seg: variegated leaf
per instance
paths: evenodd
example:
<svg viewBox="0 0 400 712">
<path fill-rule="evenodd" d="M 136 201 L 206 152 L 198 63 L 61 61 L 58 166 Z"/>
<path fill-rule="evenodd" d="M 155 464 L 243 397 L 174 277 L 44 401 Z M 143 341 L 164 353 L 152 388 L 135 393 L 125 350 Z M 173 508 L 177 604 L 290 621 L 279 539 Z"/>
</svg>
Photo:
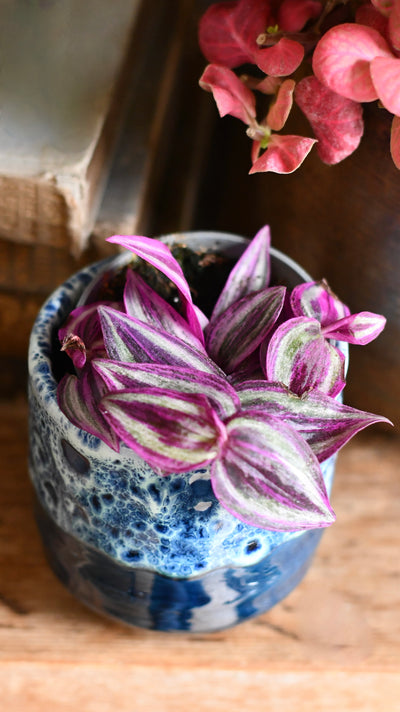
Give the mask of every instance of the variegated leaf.
<svg viewBox="0 0 400 712">
<path fill-rule="evenodd" d="M 368 426 L 380 422 L 391 424 L 386 418 L 344 405 L 331 397 L 318 391 L 313 391 L 301 397 L 295 395 L 279 384 L 269 383 L 265 381 L 252 381 L 236 386 L 241 403 L 243 411 L 256 409 L 262 411 L 267 419 L 271 415 L 281 418 L 285 422 L 290 424 L 305 438 L 320 462 L 324 461 L 334 454 L 341 448 L 357 433 Z"/>
<path fill-rule="evenodd" d="M 361 312 L 346 317 L 322 329 L 323 335 L 327 338 L 339 340 L 353 344 L 362 345 L 366 345 L 376 338 L 384 329 L 386 322 L 386 318 L 381 315 L 368 312 Z"/>
<path fill-rule="evenodd" d="M 330 506 L 319 464 L 307 443 L 290 425 L 272 415 L 267 417 L 255 410 L 234 417 L 226 423 L 227 441 L 211 467 L 211 480 L 214 492 L 223 506 L 242 521 L 255 526 L 278 531 L 292 531 L 329 526 L 335 518 Z"/>
<path fill-rule="evenodd" d="M 157 328 L 161 328 L 171 334 L 176 336 L 195 348 L 199 349 L 204 344 L 204 340 L 200 343 L 196 336 L 192 332 L 188 324 L 185 320 L 174 308 L 143 280 L 139 274 L 131 270 L 128 270 L 124 292 L 124 301 L 126 313 L 131 317 L 149 324 Z"/>
<path fill-rule="evenodd" d="M 244 360 L 229 376 L 229 381 L 235 388 L 242 383 L 249 380 L 259 379 L 263 379 L 264 375 L 262 369 L 261 369 L 259 349 Z"/>
<path fill-rule="evenodd" d="M 321 281 L 305 282 L 295 287 L 292 291 L 290 301 L 294 316 L 302 317 L 300 316 L 312 317 L 320 321 L 322 328 L 338 320 L 350 315 L 350 310 L 332 291 L 326 281 Z"/>
<path fill-rule="evenodd" d="M 286 174 L 294 172 L 303 162 L 316 142 L 317 139 L 294 135 L 285 135 L 272 133 L 269 139 L 267 149 L 257 158 L 257 150 L 252 155 L 252 168 L 250 169 L 249 174 L 261 172 L 274 172 L 280 174 Z"/>
<path fill-rule="evenodd" d="M 400 58 L 396 57 L 382 57 L 378 56 L 372 60 L 370 67 L 370 71 L 373 83 L 381 103 L 389 112 L 397 116 L 400 116 Z"/>
<path fill-rule="evenodd" d="M 338 94 L 358 102 L 369 102 L 378 98 L 378 94 L 371 77 L 370 67 L 373 60 L 378 57 L 392 57 L 388 44 L 382 35 L 376 29 L 354 23 L 343 23 L 330 28 L 320 39 L 314 51 L 313 58 L 313 70 L 315 75 L 322 83 Z"/>
<path fill-rule="evenodd" d="M 256 118 L 255 97 L 253 93 L 238 77 L 231 69 L 217 64 L 209 64 L 204 71 L 199 81 L 201 88 L 212 93 L 221 117 L 231 115 L 241 120 L 247 125 L 255 124 Z"/>
<path fill-rule="evenodd" d="M 278 327 L 272 337 L 268 347 L 265 368 L 266 377 L 268 381 L 281 383 L 289 388 L 293 392 L 299 395 L 311 390 L 316 389 L 333 396 L 339 395 L 345 384 L 344 371 L 344 355 L 327 341 L 322 334 L 320 324 L 316 319 L 304 317 L 296 317 L 285 322 Z"/>
<path fill-rule="evenodd" d="M 280 131 L 285 125 L 293 105 L 293 94 L 295 86 L 295 81 L 292 79 L 286 79 L 281 85 L 277 93 L 275 101 L 271 104 L 265 121 L 266 125 L 270 127 L 273 131 Z"/>
<path fill-rule="evenodd" d="M 213 310 L 211 321 L 215 319 L 230 306 L 241 298 L 251 293 L 267 287 L 269 283 L 270 275 L 270 258 L 269 254 L 270 244 L 270 227 L 266 225 L 258 231 L 234 266 L 218 299 Z"/>
<path fill-rule="evenodd" d="M 138 320 L 130 317 L 108 307 L 100 307 L 99 312 L 106 348 L 109 358 L 121 361 L 143 363 L 153 362 L 192 368 L 209 373 L 221 373 L 218 368 L 207 355 L 205 351 L 191 347 L 185 342 L 161 329 L 153 327 Z"/>
<path fill-rule="evenodd" d="M 239 398 L 235 390 L 226 379 L 221 376 L 189 368 L 151 363 L 133 364 L 103 359 L 99 359 L 92 362 L 93 367 L 103 379 L 109 391 L 136 389 L 140 388 L 145 391 L 149 387 L 157 387 L 183 393 L 201 394 L 205 396 L 222 419 L 230 416 L 240 409 L 240 403 Z"/>
<path fill-rule="evenodd" d="M 166 276 L 177 288 L 182 298 L 183 306 L 185 310 L 185 315 L 192 331 L 199 340 L 203 341 L 203 334 L 201 326 L 198 319 L 197 312 L 193 307 L 192 298 L 189 286 L 179 264 L 172 254 L 168 246 L 162 242 L 156 239 L 143 236 L 127 236 L 115 235 L 107 239 L 109 242 L 117 244 L 131 251 L 138 256 L 146 261 Z"/>
<path fill-rule="evenodd" d="M 285 296 L 286 287 L 271 287 L 250 294 L 238 300 L 230 306 L 216 318 L 211 320 L 206 331 L 206 343 L 208 352 L 213 359 L 227 373 L 234 371 L 243 360 L 254 352 L 272 328 L 278 318 L 282 308 Z"/>
<path fill-rule="evenodd" d="M 66 374 L 59 383 L 57 391 L 57 398 L 60 409 L 75 426 L 84 430 L 101 439 L 114 450 L 119 451 L 119 439 L 103 416 L 99 408 L 99 402 L 107 390 L 104 381 L 87 366 L 78 379 L 75 375 Z"/>
<path fill-rule="evenodd" d="M 282 76 L 292 74 L 300 64 L 304 55 L 304 49 L 300 43 L 284 36 L 271 46 L 260 49 L 258 44 L 259 38 L 274 21 L 272 14 L 272 9 L 268 3 L 257 0 L 240 0 L 236 2 L 221 2 L 213 3 L 203 15 L 199 24 L 199 43 L 202 51 L 208 61 L 231 68 L 236 67 L 244 63 L 255 63 L 266 75 Z M 272 36 L 267 33 L 268 39 Z"/>
<path fill-rule="evenodd" d="M 320 82 L 315 76 L 306 76 L 297 84 L 295 92 L 295 101 L 308 120 L 318 141 L 317 151 L 322 161 L 330 165 L 338 163 L 353 153 L 358 147 L 362 137 L 364 128 L 362 105 L 350 99 L 341 96 Z"/>
<path fill-rule="evenodd" d="M 224 428 L 204 396 L 197 394 L 176 393 L 167 389 L 147 387 L 145 392 L 141 389 L 117 392 L 109 394 L 102 399 L 101 406 L 103 414 L 122 441 L 162 474 L 168 474 L 188 471 L 197 466 L 202 466 L 212 461 L 217 454 L 218 440 L 224 436 Z"/>
</svg>

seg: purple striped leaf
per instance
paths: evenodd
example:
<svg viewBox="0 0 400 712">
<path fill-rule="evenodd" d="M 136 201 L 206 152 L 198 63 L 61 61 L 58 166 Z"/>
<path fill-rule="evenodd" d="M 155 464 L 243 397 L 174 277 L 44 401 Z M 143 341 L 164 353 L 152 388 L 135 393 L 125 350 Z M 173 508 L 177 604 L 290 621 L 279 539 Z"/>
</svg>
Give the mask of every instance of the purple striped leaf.
<svg viewBox="0 0 400 712">
<path fill-rule="evenodd" d="M 241 298 L 253 292 L 261 290 L 268 286 L 270 277 L 270 259 L 269 255 L 270 241 L 270 231 L 268 226 L 264 226 L 254 237 L 233 268 L 221 293 L 214 307 L 211 319 L 213 321 L 230 306 Z"/>
<path fill-rule="evenodd" d="M 285 322 L 278 327 L 272 337 L 268 347 L 265 365 L 265 374 L 268 381 L 281 383 L 294 393 L 301 395 L 311 390 L 316 389 L 334 397 L 340 393 L 345 385 L 344 370 L 345 356 L 325 339 L 321 332 L 321 325 L 316 319 L 304 317 L 296 317 Z"/>
<path fill-rule="evenodd" d="M 225 378 L 214 374 L 202 372 L 191 368 L 185 368 L 151 363 L 133 364 L 103 359 L 99 359 L 92 362 L 93 367 L 103 379 L 109 391 L 127 390 L 140 388 L 145 390 L 149 387 L 158 387 L 172 391 L 190 394 L 202 394 L 208 399 L 220 418 L 227 418 L 241 408 L 239 398 L 235 390 Z"/>
<path fill-rule="evenodd" d="M 237 387 L 238 394 L 241 402 L 243 411 L 256 409 L 262 411 L 267 418 L 272 415 L 280 418 L 294 427 L 306 440 L 316 456 L 319 462 L 323 462 L 338 451 L 357 433 L 368 426 L 378 422 L 391 423 L 387 418 L 363 411 L 344 405 L 331 397 L 318 391 L 313 391 L 301 397 L 295 395 L 279 384 L 269 383 L 265 381 L 252 381 Z"/>
<path fill-rule="evenodd" d="M 250 294 L 241 298 L 230 306 L 216 318 L 211 320 L 206 331 L 206 343 L 208 352 L 215 362 L 219 364 L 226 373 L 232 373 L 244 359 L 254 352 L 272 328 L 280 314 L 285 296 L 286 287 L 271 287 Z"/>
<path fill-rule="evenodd" d="M 195 312 L 203 334 L 205 329 L 209 323 L 209 319 L 207 317 L 197 305 L 193 304 L 193 308 Z M 203 335 L 202 343 L 204 344 L 204 337 Z"/>
<path fill-rule="evenodd" d="M 99 307 L 99 314 L 107 353 L 110 359 L 128 362 L 147 363 L 152 362 L 191 368 L 210 373 L 220 374 L 220 370 L 207 355 L 205 350 L 195 349 L 180 339 L 158 328 L 154 327 L 108 307 Z"/>
<path fill-rule="evenodd" d="M 323 280 L 318 282 L 309 282 L 298 285 L 292 291 L 290 301 L 294 316 L 303 316 L 316 318 L 321 324 L 324 327 L 338 320 L 350 315 L 350 310 L 331 290 L 327 282 Z"/>
<path fill-rule="evenodd" d="M 59 383 L 57 391 L 57 398 L 60 409 L 75 426 L 84 430 L 101 439 L 114 450 L 119 451 L 119 439 L 99 409 L 99 402 L 106 392 L 106 386 L 102 379 L 92 371 L 91 367 L 86 367 L 79 378 L 74 375 L 66 374 Z"/>
<path fill-rule="evenodd" d="M 369 343 L 376 338 L 384 329 L 386 322 L 386 318 L 381 315 L 369 312 L 361 312 L 346 317 L 326 326 L 322 330 L 323 335 L 327 338 L 339 340 L 353 344 L 364 345 Z"/>
<path fill-rule="evenodd" d="M 206 465 L 214 459 L 217 453 L 219 439 L 224 436 L 224 428 L 205 397 L 199 394 L 176 393 L 167 389 L 146 386 L 146 391 L 139 389 L 127 390 L 106 395 L 102 400 L 100 407 L 105 417 L 120 438 L 124 442 L 155 469 L 164 475 L 188 471 L 198 466 Z"/>
<path fill-rule="evenodd" d="M 239 385 L 246 381 L 263 379 L 264 375 L 260 363 L 259 349 L 257 350 L 242 362 L 229 376 L 229 381 L 235 388 Z"/>
<path fill-rule="evenodd" d="M 329 526 L 335 518 L 329 503 L 325 486 L 318 461 L 308 445 L 293 427 L 272 415 L 267 417 L 255 410 L 233 417 L 225 424 L 227 440 L 211 468 L 211 482 L 215 494 L 223 506 L 235 516 L 247 523 L 262 528 L 280 531 L 292 531 Z"/>
<path fill-rule="evenodd" d="M 126 313 L 131 317 L 147 323 L 156 327 L 163 329 L 169 333 L 176 336 L 196 348 L 201 348 L 204 340 L 200 343 L 196 336 L 192 333 L 188 324 L 182 316 L 165 300 L 146 283 L 139 274 L 128 269 L 124 294 L 124 301 Z"/>
<path fill-rule="evenodd" d="M 162 242 L 156 239 L 143 236 L 130 236 L 114 235 L 106 240 L 112 243 L 117 244 L 131 251 L 138 256 L 146 261 L 165 275 L 177 288 L 181 296 L 186 318 L 192 331 L 202 343 L 204 339 L 201 325 L 198 318 L 197 310 L 193 308 L 192 298 L 189 286 L 185 278 L 182 270 L 179 264 L 173 256 L 168 246 Z"/>
</svg>

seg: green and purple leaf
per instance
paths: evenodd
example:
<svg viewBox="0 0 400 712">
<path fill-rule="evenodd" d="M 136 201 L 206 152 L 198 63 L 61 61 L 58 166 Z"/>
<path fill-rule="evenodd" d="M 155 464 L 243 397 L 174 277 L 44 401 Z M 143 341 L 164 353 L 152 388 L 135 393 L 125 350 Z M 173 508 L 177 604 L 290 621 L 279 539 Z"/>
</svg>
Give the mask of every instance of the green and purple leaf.
<svg viewBox="0 0 400 712">
<path fill-rule="evenodd" d="M 270 258 L 269 253 L 271 240 L 269 226 L 266 225 L 258 231 L 238 260 L 232 270 L 226 282 L 214 307 L 210 322 L 212 321 L 234 303 L 243 297 L 267 287 L 269 283 L 270 275 Z"/>
<path fill-rule="evenodd" d="M 99 314 L 107 353 L 110 359 L 126 362 L 147 363 L 162 363 L 173 366 L 189 367 L 209 373 L 221 373 L 218 368 L 209 357 L 202 347 L 194 348 L 179 338 L 168 333 L 161 328 L 157 328 L 108 307 L 99 307 Z"/>
<path fill-rule="evenodd" d="M 58 386 L 57 393 L 58 404 L 62 412 L 75 426 L 84 430 L 101 439 L 114 450 L 119 451 L 119 439 L 99 409 L 99 403 L 107 390 L 104 381 L 87 366 L 79 377 L 69 374 L 64 375 Z"/>
<path fill-rule="evenodd" d="M 237 385 L 249 380 L 257 380 L 264 379 L 264 375 L 261 367 L 260 358 L 260 349 L 258 349 L 241 363 L 229 376 L 229 381 L 235 389 Z"/>
<path fill-rule="evenodd" d="M 290 298 L 290 303 L 294 316 L 300 317 L 302 316 L 317 318 L 323 328 L 333 323 L 350 315 L 350 310 L 332 291 L 326 281 L 320 281 L 306 282 L 297 286 L 292 290 Z"/>
<path fill-rule="evenodd" d="M 201 349 L 205 341 L 199 342 L 197 337 L 193 334 L 187 322 L 178 312 L 151 287 L 147 284 L 139 274 L 131 270 L 128 270 L 124 292 L 124 302 L 127 315 L 153 326 L 164 330 L 168 333 L 176 336 L 195 348 Z"/>
<path fill-rule="evenodd" d="M 224 437 L 224 428 L 205 397 L 199 394 L 180 393 L 157 387 L 147 387 L 145 392 L 141 389 L 117 392 L 107 395 L 102 399 L 100 407 L 104 416 L 122 441 L 163 475 L 188 471 L 197 466 L 204 466 L 212 461 L 217 453 L 219 439 Z"/>
<path fill-rule="evenodd" d="M 270 331 L 278 318 L 282 308 L 286 291 L 286 287 L 269 287 L 243 297 L 231 305 L 215 319 L 211 319 L 206 331 L 206 343 L 208 352 L 213 360 L 227 373 L 232 373 L 242 361 L 253 353 Z"/>
<path fill-rule="evenodd" d="M 193 307 L 191 292 L 182 270 L 179 264 L 172 254 L 168 246 L 161 241 L 143 236 L 127 236 L 115 235 L 107 239 L 107 241 L 121 246 L 131 251 L 138 256 L 146 261 L 166 276 L 177 288 L 181 296 L 186 318 L 192 331 L 199 340 L 203 341 L 203 334 L 201 325 L 198 318 L 197 311 Z"/>
<path fill-rule="evenodd" d="M 313 391 L 301 397 L 289 391 L 281 385 L 259 380 L 246 383 L 237 386 L 237 391 L 244 411 L 257 409 L 263 412 L 266 419 L 272 415 L 293 426 L 306 440 L 316 456 L 319 462 L 323 462 L 339 450 L 356 434 L 366 427 L 379 422 L 391 424 L 385 417 L 358 410 L 343 404 L 331 397 L 318 391 Z"/>
<path fill-rule="evenodd" d="M 265 374 L 268 381 L 281 383 L 299 396 L 315 388 L 334 397 L 340 393 L 345 385 L 344 370 L 344 355 L 326 340 L 321 332 L 321 325 L 316 319 L 304 317 L 296 317 L 285 322 L 278 327 L 271 339 L 268 347 L 265 366 Z"/>
<path fill-rule="evenodd" d="M 375 339 L 383 330 L 386 324 L 386 318 L 381 315 L 369 312 L 360 312 L 341 319 L 322 328 L 322 332 L 325 337 L 358 345 L 366 345 Z"/>
<path fill-rule="evenodd" d="M 329 503 L 325 485 L 317 459 L 308 445 L 292 426 L 273 415 L 266 417 L 255 410 L 235 416 L 225 423 L 227 439 L 211 467 L 211 481 L 214 492 L 222 505 L 235 516 L 247 523 L 262 528 L 280 531 L 291 531 L 330 526 L 335 518 Z"/>
<path fill-rule="evenodd" d="M 240 403 L 239 398 L 235 390 L 226 379 L 221 376 L 197 370 L 191 367 L 187 368 L 151 363 L 125 363 L 104 359 L 97 359 L 92 362 L 92 366 L 104 381 L 109 392 L 142 388 L 145 392 L 147 387 L 158 387 L 172 391 L 190 394 L 201 394 L 207 397 L 218 416 L 222 419 L 230 416 L 240 409 Z"/>
</svg>

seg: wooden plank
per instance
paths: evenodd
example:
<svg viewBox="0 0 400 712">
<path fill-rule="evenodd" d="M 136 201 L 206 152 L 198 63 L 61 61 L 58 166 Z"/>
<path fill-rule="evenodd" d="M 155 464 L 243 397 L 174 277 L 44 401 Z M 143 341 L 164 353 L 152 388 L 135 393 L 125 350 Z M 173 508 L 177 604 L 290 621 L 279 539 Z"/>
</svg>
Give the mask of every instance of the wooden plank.
<svg viewBox="0 0 400 712">
<path fill-rule="evenodd" d="M 208 220 L 208 211 L 204 210 L 201 215 L 197 215 L 200 192 L 204 193 L 204 181 L 210 179 L 206 172 L 214 162 L 212 138 L 215 126 L 218 122 L 217 113 L 208 94 L 199 88 L 198 81 L 206 63 L 198 47 L 197 31 L 199 19 L 209 4 L 208 0 L 195 0 L 192 10 L 186 17 L 184 39 L 180 60 L 175 76 L 175 80 L 169 91 L 165 122 L 160 127 L 163 137 L 169 137 L 160 144 L 163 150 L 162 154 L 157 154 L 152 180 L 144 200 L 145 210 L 144 220 L 139 220 L 147 234 L 156 235 L 192 229 L 214 229 L 213 223 Z"/>
<path fill-rule="evenodd" d="M 43 300 L 58 286 L 79 269 L 90 262 L 101 259 L 117 250 L 102 240 L 91 246 L 78 258 L 74 257 L 67 248 L 59 248 L 41 244 L 25 245 L 0 239 L 0 292 L 9 292 L 16 295 L 34 294 Z"/>
<path fill-rule="evenodd" d="M 115 0 L 112 6 L 105 0 L 88 0 L 83 4 L 78 0 L 72 0 L 68 3 L 3 3 L 0 10 L 0 38 L 2 50 L 0 137 L 0 233 L 3 237 L 25 243 L 38 242 L 60 246 L 71 245 L 77 251 L 81 248 L 89 234 L 104 185 L 105 175 L 115 139 L 123 114 L 126 73 L 132 59 L 131 38 L 141 0 Z"/>
<path fill-rule="evenodd" d="M 333 497 L 338 522 L 325 533 L 314 562 L 304 581 L 287 599 L 266 614 L 233 629 L 212 634 L 163 634 L 124 626 L 101 617 L 83 607 L 58 582 L 46 564 L 31 510 L 32 494 L 26 468 L 26 407 L 24 401 L 0 404 L 0 458 L 6 466 L 0 485 L 0 688 L 2 692 L 2 710 L 34 712 L 61 711 L 110 712 L 117 708 L 123 712 L 187 712 L 191 707 L 199 712 L 259 712 L 264 709 L 270 712 L 355 712 L 398 712 L 400 695 L 400 580 L 399 555 L 400 488 L 398 475 L 400 440 L 381 433 L 379 428 L 355 439 L 340 455 Z"/>
<path fill-rule="evenodd" d="M 102 204 L 92 233 L 97 240 L 114 233 L 129 234 L 136 232 L 155 235 L 189 229 L 191 223 L 199 187 L 207 160 L 212 131 L 216 118 L 213 105 L 197 85 L 204 62 L 198 47 L 197 34 L 197 23 L 207 3 L 203 0 L 179 0 L 172 4 L 160 4 L 153 0 L 154 9 L 142 24 L 141 39 L 143 50 L 132 72 L 132 95 Z"/>
<path fill-rule="evenodd" d="M 205 2 L 192 0 L 180 0 L 172 5 L 149 0 L 139 17 L 129 72 L 130 89 L 126 117 L 102 204 L 88 248 L 79 258 L 70 254 L 69 246 L 64 244 L 64 223 L 58 206 L 54 207 L 54 220 L 48 223 L 48 235 L 43 232 L 29 245 L 0 237 L 0 361 L 10 375 L 6 382 L 0 378 L 0 393 L 12 393 L 11 386 L 24 380 L 21 376 L 31 328 L 37 310 L 48 294 L 81 266 L 116 251 L 103 241 L 106 236 L 117 233 L 129 234 L 136 231 L 156 234 L 190 228 L 191 217 L 202 172 L 213 122 L 213 106 L 196 83 L 203 61 L 197 46 L 196 24 Z M 41 195 L 35 182 L 30 200 L 31 207 L 28 211 L 25 204 L 24 220 L 32 221 L 38 207 L 44 208 L 50 194 Z"/>
</svg>

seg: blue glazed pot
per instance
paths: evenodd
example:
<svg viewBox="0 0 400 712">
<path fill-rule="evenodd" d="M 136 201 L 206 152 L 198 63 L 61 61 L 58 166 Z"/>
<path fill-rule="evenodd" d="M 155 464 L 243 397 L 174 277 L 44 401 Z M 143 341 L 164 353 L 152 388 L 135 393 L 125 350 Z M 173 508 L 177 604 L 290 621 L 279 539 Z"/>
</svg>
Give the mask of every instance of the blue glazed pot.
<svg viewBox="0 0 400 712">
<path fill-rule="evenodd" d="M 82 270 L 53 293 L 40 311 L 32 331 L 29 353 L 30 449 L 30 473 L 36 494 L 36 514 L 46 553 L 53 570 L 75 596 L 92 608 L 130 624 L 160 630 L 214 631 L 228 627 L 266 611 L 289 593 L 304 576 L 323 530 L 287 533 L 272 532 L 246 525 L 225 510 L 216 499 L 211 488 L 208 468 L 202 468 L 180 475 L 160 477 L 140 458 L 123 444 L 119 455 L 97 438 L 75 427 L 59 410 L 56 398 L 56 354 L 59 350 L 57 330 L 83 294 L 93 290 L 93 280 L 113 263 L 107 260 Z M 240 254 L 247 243 L 243 238 L 219 233 L 186 233 L 184 241 L 217 248 L 233 256 Z M 272 250 L 273 282 L 294 285 L 310 278 L 301 268 L 276 250 Z M 326 486 L 330 490 L 334 472 L 334 457 L 322 464 Z"/>
</svg>

